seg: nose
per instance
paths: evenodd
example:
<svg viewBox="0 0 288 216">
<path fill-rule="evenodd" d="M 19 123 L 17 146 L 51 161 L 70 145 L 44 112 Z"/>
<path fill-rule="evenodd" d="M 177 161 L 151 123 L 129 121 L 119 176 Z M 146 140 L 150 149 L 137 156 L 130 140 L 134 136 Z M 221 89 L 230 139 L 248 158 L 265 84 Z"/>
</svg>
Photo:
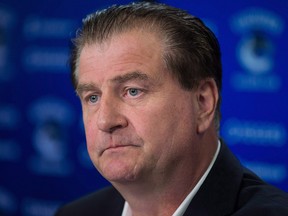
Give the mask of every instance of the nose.
<svg viewBox="0 0 288 216">
<path fill-rule="evenodd" d="M 116 99 L 112 99 L 111 97 L 107 98 L 103 97 L 103 94 L 100 102 L 100 106 L 98 110 L 98 114 L 97 123 L 98 129 L 104 132 L 111 133 L 115 131 L 116 130 L 126 127 L 128 124 L 127 118 L 126 118 L 121 109 L 121 105 L 120 104 Z"/>
</svg>

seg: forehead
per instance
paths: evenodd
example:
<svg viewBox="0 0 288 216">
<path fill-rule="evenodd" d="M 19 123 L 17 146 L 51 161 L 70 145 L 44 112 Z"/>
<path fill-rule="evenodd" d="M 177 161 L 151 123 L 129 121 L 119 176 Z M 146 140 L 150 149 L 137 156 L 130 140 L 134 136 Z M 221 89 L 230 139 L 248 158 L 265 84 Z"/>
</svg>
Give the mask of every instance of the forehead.
<svg viewBox="0 0 288 216">
<path fill-rule="evenodd" d="M 89 81 L 86 79 L 91 79 L 92 74 L 99 78 L 101 77 L 112 76 L 116 73 L 119 74 L 127 72 L 135 71 L 154 72 L 158 70 L 159 72 L 163 70 L 163 45 L 159 38 L 155 33 L 132 30 L 132 31 L 127 32 L 115 35 L 101 43 L 86 44 L 81 52 L 79 60 L 79 75 L 78 73 L 79 82 L 84 81 Z"/>
<path fill-rule="evenodd" d="M 162 52 L 163 46 L 159 36 L 156 32 L 146 31 L 143 29 L 132 29 L 132 30 L 121 32 L 123 33 L 117 33 L 113 34 L 106 39 L 100 42 L 96 42 L 89 44 L 84 45 L 84 49 L 92 45 L 98 52 L 112 54 L 108 52 L 111 51 L 115 54 L 122 52 L 121 54 L 128 54 L 132 52 L 141 52 L 145 55 L 149 56 L 154 53 L 152 51 L 156 51 Z"/>
</svg>

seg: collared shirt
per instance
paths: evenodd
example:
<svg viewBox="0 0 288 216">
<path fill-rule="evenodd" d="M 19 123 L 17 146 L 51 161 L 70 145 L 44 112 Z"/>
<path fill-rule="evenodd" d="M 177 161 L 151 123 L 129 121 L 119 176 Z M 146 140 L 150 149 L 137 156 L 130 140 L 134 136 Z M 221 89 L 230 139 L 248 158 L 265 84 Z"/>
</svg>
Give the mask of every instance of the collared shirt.
<svg viewBox="0 0 288 216">
<path fill-rule="evenodd" d="M 207 169 L 198 182 L 192 190 L 184 200 L 173 214 L 172 216 L 182 216 L 185 212 L 193 198 L 196 194 L 205 180 L 210 171 L 214 164 L 219 153 L 221 145 L 221 143 L 218 139 L 218 144 L 217 149 L 214 155 L 212 160 L 209 165 Z M 132 212 L 130 207 L 127 201 L 125 201 L 124 207 L 122 212 L 122 216 L 132 216 Z"/>
</svg>

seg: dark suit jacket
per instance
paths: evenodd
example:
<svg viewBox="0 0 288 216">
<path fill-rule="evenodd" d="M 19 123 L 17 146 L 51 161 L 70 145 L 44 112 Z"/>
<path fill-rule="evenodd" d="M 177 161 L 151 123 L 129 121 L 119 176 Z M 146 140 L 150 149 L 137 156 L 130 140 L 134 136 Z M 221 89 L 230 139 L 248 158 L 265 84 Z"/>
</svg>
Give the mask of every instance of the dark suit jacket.
<svg viewBox="0 0 288 216">
<path fill-rule="evenodd" d="M 260 179 L 253 173 L 242 166 L 223 142 L 220 151 L 215 163 L 203 184 L 191 202 L 184 215 L 185 216 L 225 216 L 229 215 L 238 216 L 288 216 L 288 197 L 287 193 L 281 191 L 267 184 Z M 113 187 L 109 187 L 62 207 L 56 214 L 58 216 L 121 216 L 124 204 L 124 200 L 118 192 Z"/>
</svg>

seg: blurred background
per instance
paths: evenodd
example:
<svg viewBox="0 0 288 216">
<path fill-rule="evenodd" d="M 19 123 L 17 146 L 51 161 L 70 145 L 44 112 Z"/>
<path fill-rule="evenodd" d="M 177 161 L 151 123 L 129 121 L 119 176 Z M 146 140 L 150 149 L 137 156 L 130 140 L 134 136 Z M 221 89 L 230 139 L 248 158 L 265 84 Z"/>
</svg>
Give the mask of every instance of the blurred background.
<svg viewBox="0 0 288 216">
<path fill-rule="evenodd" d="M 114 4 L 127 3 L 131 1 L 95 0 L 76 1 L 60 0 L 39 1 L 33 0 L 0 0 L 0 215 L 48 216 L 53 215 L 58 206 L 73 199 L 108 185 L 92 166 L 86 150 L 80 103 L 72 88 L 67 62 L 69 53 L 70 39 L 74 37 L 76 29 L 80 27 L 82 18 L 95 10 Z M 223 65 L 223 92 L 221 135 L 232 150 L 244 164 L 268 182 L 288 192 L 288 140 L 287 136 L 288 126 L 288 68 L 287 64 L 288 36 L 288 0 L 243 0 L 239 1 L 217 0 L 187 1 L 169 0 L 161 2 L 182 8 L 199 17 L 214 31 L 221 45 Z"/>
</svg>

